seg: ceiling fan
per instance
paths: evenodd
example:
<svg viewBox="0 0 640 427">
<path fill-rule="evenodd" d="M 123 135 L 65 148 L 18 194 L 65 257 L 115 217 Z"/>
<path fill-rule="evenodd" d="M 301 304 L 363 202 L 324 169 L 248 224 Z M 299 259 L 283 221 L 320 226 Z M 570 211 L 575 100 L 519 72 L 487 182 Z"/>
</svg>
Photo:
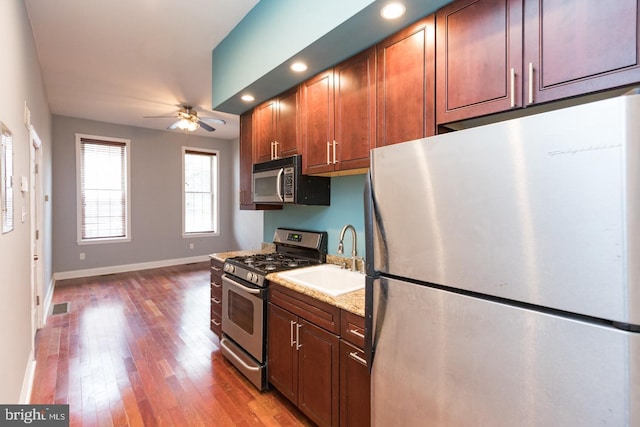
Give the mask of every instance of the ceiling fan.
<svg viewBox="0 0 640 427">
<path fill-rule="evenodd" d="M 176 114 L 169 116 L 145 116 L 145 118 L 177 118 L 177 121 L 166 128 L 171 130 L 178 129 L 189 131 L 194 131 L 201 127 L 210 132 L 215 131 L 215 128 L 206 123 L 205 121 L 224 125 L 226 122 L 225 120 L 211 117 L 199 117 L 197 113 L 192 106 L 184 105 L 180 109 Z"/>
</svg>

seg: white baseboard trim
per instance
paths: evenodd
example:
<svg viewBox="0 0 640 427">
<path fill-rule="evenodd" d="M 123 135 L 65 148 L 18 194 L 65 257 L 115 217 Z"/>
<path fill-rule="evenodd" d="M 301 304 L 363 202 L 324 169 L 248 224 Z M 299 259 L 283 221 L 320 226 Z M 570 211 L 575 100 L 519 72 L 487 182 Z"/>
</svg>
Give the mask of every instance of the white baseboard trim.
<svg viewBox="0 0 640 427">
<path fill-rule="evenodd" d="M 33 385 L 36 366 L 36 361 L 34 358 L 34 354 L 32 349 L 29 356 L 29 360 L 26 371 L 24 376 L 20 398 L 19 404 L 29 404 L 32 392 Z"/>
<path fill-rule="evenodd" d="M 95 276 L 141 270 L 185 264 L 208 261 L 210 258 L 209 254 L 187 258 L 173 259 L 132 264 L 96 268 L 92 269 L 78 270 L 54 273 L 54 280 L 60 280 Z"/>
</svg>

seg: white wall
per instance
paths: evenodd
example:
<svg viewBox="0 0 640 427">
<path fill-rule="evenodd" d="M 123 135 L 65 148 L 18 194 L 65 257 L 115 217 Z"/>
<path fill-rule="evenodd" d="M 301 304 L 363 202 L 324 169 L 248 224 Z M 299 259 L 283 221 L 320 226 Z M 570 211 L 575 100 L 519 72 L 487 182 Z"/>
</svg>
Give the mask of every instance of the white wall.
<svg viewBox="0 0 640 427">
<path fill-rule="evenodd" d="M 232 197 L 237 192 L 234 178 L 238 171 L 236 153 L 237 140 L 224 140 L 185 133 L 161 131 L 53 115 L 53 177 L 55 198 L 53 202 L 54 254 L 53 266 L 56 278 L 87 276 L 112 271 L 122 271 L 121 267 L 126 266 L 136 269 L 160 265 L 176 264 L 199 257 L 206 259 L 210 253 L 239 249 L 240 245 L 234 237 L 233 218 L 237 204 Z M 84 245 L 77 245 L 75 133 L 130 139 L 131 198 L 131 242 Z M 182 146 L 205 148 L 219 151 L 220 189 L 220 232 L 218 236 L 191 238 L 182 238 Z M 85 253 L 85 260 L 80 260 L 80 253 Z M 190 244 L 194 244 L 194 249 L 190 249 Z"/>
<path fill-rule="evenodd" d="M 14 175 L 19 183 L 19 177 L 29 177 L 30 155 L 29 131 L 23 123 L 25 101 L 31 111 L 31 121 L 43 144 L 43 162 L 41 171 L 44 178 L 44 194 L 51 196 L 51 119 L 32 33 L 24 5 L 22 0 L 1 0 L 0 5 L 0 103 L 0 120 L 12 131 L 14 146 Z M 30 243 L 31 230 L 29 215 L 22 223 L 22 210 L 30 212 L 29 193 L 20 193 L 19 184 L 15 190 L 15 227 L 13 231 L 0 235 L 0 343 L 0 403 L 17 403 L 26 398 L 21 395 L 24 381 L 32 364 L 31 304 L 30 271 L 31 260 Z M 47 295 L 52 276 L 51 255 L 51 203 L 45 203 L 44 228 L 41 232 L 45 250 L 41 255 L 45 278 L 41 295 Z"/>
</svg>

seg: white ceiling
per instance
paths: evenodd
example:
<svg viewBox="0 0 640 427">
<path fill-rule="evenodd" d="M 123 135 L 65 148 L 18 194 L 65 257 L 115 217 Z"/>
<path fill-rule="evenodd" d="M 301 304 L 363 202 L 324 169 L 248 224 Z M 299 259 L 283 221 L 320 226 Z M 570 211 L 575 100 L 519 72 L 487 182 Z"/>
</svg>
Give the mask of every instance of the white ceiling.
<svg viewBox="0 0 640 427">
<path fill-rule="evenodd" d="M 35 39 L 50 107 L 53 114 L 163 130 L 176 120 L 170 119 L 145 119 L 143 116 L 172 115 L 184 104 L 193 105 L 200 115 L 221 118 L 227 121 L 227 125 L 215 125 L 215 133 L 199 129 L 194 134 L 227 139 L 237 138 L 239 133 L 238 116 L 211 110 L 211 51 L 260 0 L 25 0 Z"/>
</svg>

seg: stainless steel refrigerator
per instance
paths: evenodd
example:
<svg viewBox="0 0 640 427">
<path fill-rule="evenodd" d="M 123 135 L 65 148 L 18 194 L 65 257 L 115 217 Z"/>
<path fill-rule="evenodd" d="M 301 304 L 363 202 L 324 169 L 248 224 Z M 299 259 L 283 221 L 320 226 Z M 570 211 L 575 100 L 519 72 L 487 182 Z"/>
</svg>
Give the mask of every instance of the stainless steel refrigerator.
<svg viewBox="0 0 640 427">
<path fill-rule="evenodd" d="M 640 426 L 640 95 L 628 95 L 372 150 L 370 177 L 365 196 L 367 240 L 367 340 L 372 378 L 372 422 L 374 426 L 562 426 Z"/>
</svg>

